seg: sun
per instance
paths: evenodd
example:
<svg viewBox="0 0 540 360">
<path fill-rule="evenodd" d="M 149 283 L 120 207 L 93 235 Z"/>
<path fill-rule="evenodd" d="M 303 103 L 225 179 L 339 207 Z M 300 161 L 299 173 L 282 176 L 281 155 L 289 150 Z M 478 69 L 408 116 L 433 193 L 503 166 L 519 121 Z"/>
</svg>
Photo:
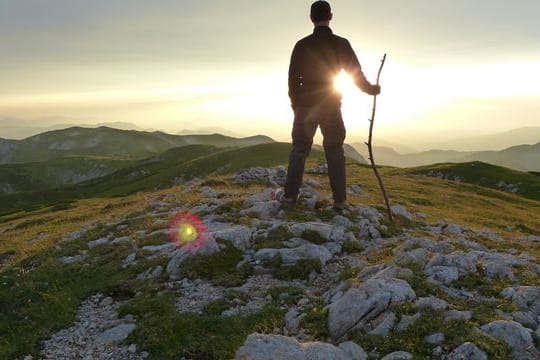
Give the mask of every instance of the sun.
<svg viewBox="0 0 540 360">
<path fill-rule="evenodd" d="M 342 70 L 334 79 L 334 89 L 339 92 L 345 97 L 349 97 L 357 93 L 358 93 L 358 89 L 354 83 L 352 77 Z"/>
</svg>

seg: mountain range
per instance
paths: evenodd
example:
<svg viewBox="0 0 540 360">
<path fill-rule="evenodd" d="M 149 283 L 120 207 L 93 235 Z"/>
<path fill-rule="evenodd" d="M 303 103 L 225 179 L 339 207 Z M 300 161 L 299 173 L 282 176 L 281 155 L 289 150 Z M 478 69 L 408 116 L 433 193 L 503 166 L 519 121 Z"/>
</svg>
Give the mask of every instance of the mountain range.
<svg viewBox="0 0 540 360">
<path fill-rule="evenodd" d="M 82 127 L 95 128 L 103 126 L 123 130 L 156 131 L 152 129 L 144 129 L 130 122 L 117 121 L 113 122 L 102 122 L 94 124 L 88 124 L 80 122 L 74 122 L 70 119 L 57 118 L 49 119 L 43 119 L 41 122 L 48 124 L 48 125 L 26 121 L 20 119 L 7 117 L 0 117 L 0 138 L 19 140 L 27 138 L 45 132 L 64 129 L 72 127 Z"/>
<path fill-rule="evenodd" d="M 21 140 L 12 140 L 0 139 L 0 164 L 35 162 L 70 156 L 81 156 L 104 157 L 116 159 L 139 159 L 157 154 L 174 147 L 196 144 L 212 145 L 217 147 L 244 146 L 273 142 L 274 140 L 266 136 L 261 135 L 243 138 L 234 138 L 218 134 L 206 135 L 173 135 L 161 132 L 152 132 L 129 130 L 123 130 L 106 127 L 90 128 L 72 127 L 64 129 L 46 132 Z"/>
<path fill-rule="evenodd" d="M 218 174 L 252 166 L 273 166 L 286 164 L 291 145 L 277 142 L 266 136 L 260 135 L 243 138 L 230 137 L 219 134 L 197 135 L 174 135 L 158 132 L 113 129 L 108 127 L 89 128 L 72 127 L 43 133 L 21 140 L 0 140 L 0 212 L 6 212 L 84 197 L 125 195 L 133 192 L 164 187 L 199 176 Z M 418 153 L 401 154 L 391 148 L 374 147 L 377 165 L 387 165 L 404 168 L 430 165 L 440 163 L 468 163 L 481 162 L 529 172 L 540 171 L 540 143 L 533 145 L 521 145 L 498 151 L 466 152 L 435 150 Z M 344 146 L 346 157 L 353 163 L 366 164 L 367 150 L 364 144 L 355 143 Z M 323 147 L 314 144 L 311 158 L 324 162 Z M 537 178 L 535 175 L 530 185 L 518 187 L 524 192 L 536 194 Z M 501 179 L 489 182 L 489 186 L 506 191 L 514 189 L 499 183 Z M 481 173 L 466 171 L 470 178 L 483 177 Z M 527 174 L 507 176 L 513 180 L 512 184 L 521 184 L 514 179 Z M 498 179 L 497 171 L 492 171 L 489 178 Z M 459 178 L 445 173 L 444 178 L 450 179 Z"/>
<path fill-rule="evenodd" d="M 461 163 L 475 161 L 480 161 L 513 169 L 524 171 L 540 171 L 540 142 L 533 145 L 519 145 L 496 151 L 471 151 L 465 152 L 450 150 L 433 150 L 415 153 L 402 154 L 389 147 L 380 147 L 374 146 L 374 156 L 377 164 L 404 168 L 439 163 L 445 163 L 450 162 Z M 354 143 L 352 145 L 359 153 L 368 159 L 366 144 Z"/>
</svg>

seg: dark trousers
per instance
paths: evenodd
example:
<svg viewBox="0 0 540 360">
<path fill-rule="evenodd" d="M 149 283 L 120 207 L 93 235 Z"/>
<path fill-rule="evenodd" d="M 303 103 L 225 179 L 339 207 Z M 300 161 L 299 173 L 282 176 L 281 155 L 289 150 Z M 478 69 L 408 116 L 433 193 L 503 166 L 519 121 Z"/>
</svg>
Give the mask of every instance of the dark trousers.
<svg viewBox="0 0 540 360">
<path fill-rule="evenodd" d="M 346 188 L 345 161 L 343 145 L 346 133 L 342 118 L 340 106 L 314 106 L 312 107 L 297 107 L 294 111 L 294 121 L 292 133 L 293 146 L 289 158 L 289 162 L 285 188 L 285 196 L 294 199 L 298 197 L 300 187 L 302 182 L 306 159 L 311 151 L 314 136 L 319 125 L 323 136 L 323 145 L 328 166 L 328 173 L 333 196 L 334 202 L 344 202 L 346 199 Z"/>
</svg>

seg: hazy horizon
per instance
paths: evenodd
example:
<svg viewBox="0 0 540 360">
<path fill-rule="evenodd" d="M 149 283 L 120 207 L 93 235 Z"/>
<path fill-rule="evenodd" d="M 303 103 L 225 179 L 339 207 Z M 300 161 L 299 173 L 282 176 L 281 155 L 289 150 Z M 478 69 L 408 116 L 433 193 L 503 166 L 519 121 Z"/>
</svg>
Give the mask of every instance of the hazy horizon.
<svg viewBox="0 0 540 360">
<path fill-rule="evenodd" d="M 24 0 L 13 2 L 0 0 L 0 75 L 4 85 L 0 90 L 0 124 L 10 118 L 24 120 L 33 126 L 44 127 L 59 123 L 92 124 L 110 122 L 130 122 L 141 128 L 151 128 L 173 133 L 186 129 L 212 127 L 225 128 L 241 136 L 264 134 L 281 141 L 290 141 L 292 114 L 287 95 L 287 70 L 291 50 L 297 40 L 313 31 L 308 16 L 310 1 L 257 3 L 235 0 L 226 3 L 207 0 L 181 2 L 165 0 L 150 3 L 138 0 L 43 2 Z M 540 6 L 536 0 L 522 0 L 518 5 L 499 0 L 433 2 L 428 0 L 388 1 L 382 4 L 345 0 L 332 2 L 334 19 L 331 25 L 336 34 L 349 38 L 358 55 L 368 78 L 373 79 L 383 52 L 389 55 L 381 79 L 382 87 L 375 130 L 377 138 L 402 143 L 418 149 L 426 140 L 431 143 L 499 132 L 538 124 L 540 109 L 540 32 L 536 19 Z M 343 110 L 349 141 L 366 136 L 371 98 L 350 89 L 345 94 Z"/>
</svg>

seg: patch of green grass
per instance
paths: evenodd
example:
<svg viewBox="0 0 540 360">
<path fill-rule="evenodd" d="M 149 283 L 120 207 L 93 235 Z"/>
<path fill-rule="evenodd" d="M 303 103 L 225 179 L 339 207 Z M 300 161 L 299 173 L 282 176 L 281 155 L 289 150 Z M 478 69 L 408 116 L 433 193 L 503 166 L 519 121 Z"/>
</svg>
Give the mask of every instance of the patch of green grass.
<svg viewBox="0 0 540 360">
<path fill-rule="evenodd" d="M 39 341 L 49 336 L 52 332 L 67 326 L 75 320 L 77 309 L 81 300 L 98 291 L 106 291 L 114 288 L 123 283 L 131 274 L 130 269 L 121 269 L 119 265 L 122 258 L 126 255 L 126 251 L 118 250 L 107 253 L 100 259 L 95 259 L 95 266 L 89 266 L 81 264 L 62 265 L 56 259 L 63 252 L 51 250 L 29 258 L 21 262 L 15 267 L 1 273 L 2 285 L 0 291 L 0 358 L 5 359 L 21 358 L 28 354 L 37 355 L 40 347 Z M 84 248 L 89 240 L 93 240 L 95 235 L 99 233 L 97 229 L 76 240 L 65 244 L 74 247 Z"/>
<path fill-rule="evenodd" d="M 389 244 L 379 249 L 372 249 L 369 253 L 365 255 L 367 262 L 371 265 L 390 262 L 394 256 L 394 249 L 397 245 Z"/>
<path fill-rule="evenodd" d="M 234 223 L 238 223 L 238 212 L 242 209 L 243 203 L 243 199 L 233 200 L 228 202 L 221 205 L 212 212 L 213 214 L 217 214 L 223 217 L 224 222 L 225 221 Z"/>
<path fill-rule="evenodd" d="M 312 271 L 319 273 L 321 269 L 321 262 L 317 259 L 300 259 L 296 264 L 292 265 L 282 265 L 274 271 L 274 276 L 279 279 L 283 280 L 302 279 L 308 279 L 309 275 Z"/>
<path fill-rule="evenodd" d="M 329 337 L 328 320 L 328 310 L 324 308 L 324 303 L 322 299 L 317 299 L 314 303 L 309 305 L 304 311 L 307 315 L 301 320 L 301 325 L 308 333 L 314 337 L 319 340 L 325 340 Z"/>
<path fill-rule="evenodd" d="M 255 239 L 254 243 L 254 249 L 257 250 L 265 248 L 283 248 L 283 241 L 290 239 L 290 234 L 285 226 L 279 226 L 269 231 L 266 237 L 259 237 Z"/>
<path fill-rule="evenodd" d="M 441 332 L 445 334 L 445 339 L 442 345 L 445 350 L 450 351 L 463 343 L 467 341 L 473 342 L 484 350 L 488 355 L 488 359 L 507 359 L 512 358 L 511 351 L 508 346 L 500 342 L 494 340 L 476 331 L 474 322 L 468 321 L 444 321 L 444 312 L 430 309 L 423 309 L 421 312 L 422 316 L 403 332 L 391 331 L 389 335 L 385 337 L 366 334 L 360 331 L 353 334 L 352 340 L 358 343 L 368 352 L 373 352 L 382 356 L 388 353 L 402 350 L 412 353 L 414 357 L 419 359 L 430 358 L 433 346 L 426 343 L 423 339 L 427 336 L 437 332 Z M 399 314 L 408 312 L 408 310 L 403 311 L 395 310 Z"/>
<path fill-rule="evenodd" d="M 461 276 L 456 280 L 451 283 L 452 287 L 460 289 L 476 290 L 482 295 L 487 297 L 496 296 L 506 287 L 510 286 L 512 284 L 506 284 L 502 282 L 492 281 L 487 278 L 483 272 L 478 271 L 475 273 L 469 272 Z"/>
<path fill-rule="evenodd" d="M 188 259 L 181 264 L 180 271 L 182 275 L 188 278 L 193 279 L 201 278 L 209 280 L 216 285 L 229 286 L 236 286 L 241 285 L 248 274 L 244 271 L 250 271 L 247 269 L 235 269 L 238 262 L 242 260 L 242 251 L 231 246 L 227 246 L 226 248 L 219 252 L 209 255 L 197 255 Z"/>
<path fill-rule="evenodd" d="M 137 240 L 137 245 L 141 247 L 147 246 L 158 245 L 166 244 L 169 240 L 168 238 L 168 234 L 164 233 L 156 233 L 156 234 L 145 236 Z"/>
<path fill-rule="evenodd" d="M 208 316 L 220 316 L 223 311 L 226 310 L 231 307 L 231 306 L 230 302 L 226 299 L 224 298 L 220 298 L 222 299 L 215 300 L 210 302 L 204 306 L 202 310 L 203 314 L 207 315 Z"/>
<path fill-rule="evenodd" d="M 350 254 L 363 252 L 364 248 L 363 246 L 359 241 L 347 240 L 343 242 L 342 247 L 342 251 Z"/>
<path fill-rule="evenodd" d="M 138 317 L 138 325 L 135 331 L 130 336 L 131 341 L 137 342 L 156 359 L 177 359 L 184 357 L 191 359 L 222 359 L 227 360 L 233 358 L 236 351 L 243 343 L 248 335 L 254 332 L 271 333 L 275 327 L 281 328 L 284 311 L 272 305 L 268 305 L 259 313 L 247 316 L 220 317 L 223 303 L 212 303 L 206 306 L 204 314 L 180 314 L 176 311 L 174 303 L 175 299 L 173 294 L 167 293 L 159 295 L 152 293 L 146 293 L 135 298 L 121 308 L 120 315 L 133 314 Z"/>
<path fill-rule="evenodd" d="M 498 190 L 505 190 L 502 183 L 515 185 L 518 195 L 536 200 L 540 200 L 540 194 L 538 191 L 540 184 L 540 179 L 533 174 L 514 170 L 478 161 L 466 163 L 449 163 L 437 164 L 407 169 L 403 170 L 398 170 L 402 173 L 431 176 L 438 176 L 442 174 L 446 179 L 459 179 L 466 183 L 477 185 L 478 191 L 483 193 L 482 187 Z M 501 198 L 506 197 L 502 191 L 497 195 Z"/>
<path fill-rule="evenodd" d="M 356 278 L 359 272 L 359 269 L 353 268 L 349 266 L 345 266 L 340 272 L 338 277 L 339 281 L 343 281 Z"/>
<path fill-rule="evenodd" d="M 288 287 L 279 287 L 273 288 L 268 290 L 267 295 L 271 295 L 274 301 L 283 303 L 289 305 L 297 304 L 296 303 L 304 294 L 304 290 L 297 287 L 290 286 Z"/>
<path fill-rule="evenodd" d="M 330 221 L 337 215 L 335 210 L 334 210 L 330 208 L 322 207 L 324 208 L 318 209 L 316 211 L 316 215 L 320 220 L 324 222 L 328 222 Z"/>
<path fill-rule="evenodd" d="M 314 230 L 311 230 L 307 229 L 302 232 L 301 237 L 302 238 L 316 244 L 320 245 L 326 243 L 327 241 L 320 233 Z"/>
<path fill-rule="evenodd" d="M 427 277 L 422 270 L 421 266 L 410 264 L 406 266 L 406 267 L 412 270 L 413 275 L 406 280 L 413 289 L 418 297 L 427 297 L 433 295 L 438 297 L 443 295 L 444 293 L 434 285 L 427 281 Z"/>
<path fill-rule="evenodd" d="M 249 299 L 249 295 L 241 291 L 236 290 L 232 289 L 226 289 L 224 293 L 224 298 L 230 301 L 231 301 L 236 298 L 237 298 L 243 301 L 248 301 Z"/>
<path fill-rule="evenodd" d="M 210 178 L 201 183 L 201 186 L 218 187 L 223 187 L 228 185 L 228 183 L 222 179 Z"/>
<path fill-rule="evenodd" d="M 315 215 L 312 211 L 304 206 L 300 205 L 296 205 L 295 207 L 289 208 L 284 208 L 284 219 L 288 221 L 304 222 L 315 221 L 317 217 Z"/>
<path fill-rule="evenodd" d="M 514 272 L 517 282 L 523 286 L 533 286 L 540 287 L 540 278 L 535 271 L 531 271 L 531 269 L 518 269 L 518 270 Z"/>
<path fill-rule="evenodd" d="M 540 236 L 540 230 L 534 229 L 524 224 L 517 224 L 516 227 L 518 230 L 522 232 L 527 234 L 532 235 Z"/>
</svg>

